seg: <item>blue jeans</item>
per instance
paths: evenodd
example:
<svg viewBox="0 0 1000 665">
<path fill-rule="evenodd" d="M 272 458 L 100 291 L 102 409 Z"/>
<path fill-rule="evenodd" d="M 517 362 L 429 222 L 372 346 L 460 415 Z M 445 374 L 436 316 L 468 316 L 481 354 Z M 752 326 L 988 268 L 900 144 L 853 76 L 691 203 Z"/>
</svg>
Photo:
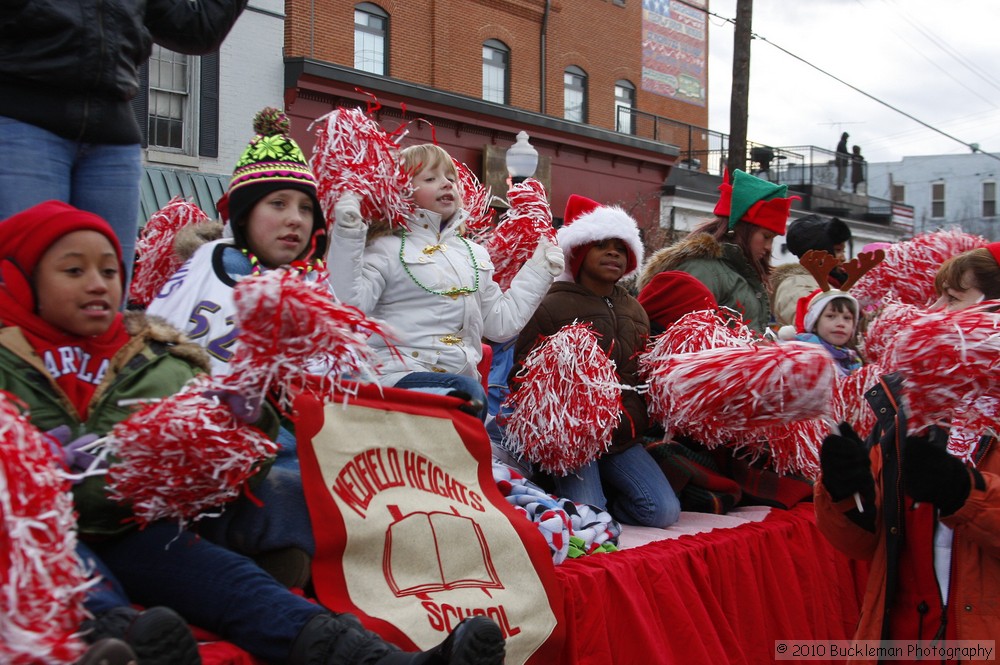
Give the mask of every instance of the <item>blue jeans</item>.
<svg viewBox="0 0 1000 665">
<path fill-rule="evenodd" d="M 553 477 L 557 495 L 579 503 L 589 504 L 609 511 L 614 518 L 625 524 L 663 528 L 670 526 L 678 520 L 680 512 L 680 504 L 665 475 L 645 448 L 640 445 L 634 445 L 621 453 L 607 454 L 567 476 Z M 605 487 L 610 498 L 606 498 Z"/>
<path fill-rule="evenodd" d="M 159 522 L 108 541 L 90 543 L 93 549 L 117 578 L 133 601 L 145 606 L 165 605 L 175 610 L 190 623 L 211 631 L 266 662 L 285 662 L 292 645 L 304 625 L 324 608 L 292 593 L 259 567 L 250 559 L 185 530 L 179 532 L 176 523 Z"/>
<path fill-rule="evenodd" d="M 462 391 L 470 395 L 472 400 L 479 400 L 483 405 L 479 415 L 481 419 L 485 419 L 486 413 L 486 393 L 481 382 L 471 377 L 450 373 L 428 372 L 411 372 L 394 384 L 396 388 L 407 389 L 434 394 L 444 395 L 452 391 Z"/>
<path fill-rule="evenodd" d="M 88 589 L 84 604 L 87 610 L 95 616 L 119 607 L 130 607 L 130 602 L 121 585 L 101 559 L 83 542 L 77 541 L 76 553 L 84 564 L 86 570 L 92 570 L 94 575 L 101 578 L 97 584 Z"/>
<path fill-rule="evenodd" d="M 202 519 L 193 527 L 194 531 L 207 539 L 245 555 L 252 556 L 279 549 L 294 547 L 313 555 L 316 550 L 309 513 L 305 498 L 300 471 L 295 469 L 272 466 L 263 480 L 249 491 L 259 502 L 261 506 L 243 497 L 227 505 L 221 515 Z"/>
<path fill-rule="evenodd" d="M 0 220 L 47 200 L 59 200 L 96 214 L 107 220 L 115 232 L 122 247 L 127 283 L 133 267 L 140 205 L 141 149 L 138 144 L 121 145 L 82 143 L 62 137 L 30 124 L 0 116 L 0 198 Z"/>
<path fill-rule="evenodd" d="M 495 416 L 499 412 L 501 406 L 509 394 L 508 377 L 514 361 L 516 338 L 503 343 L 490 342 L 493 352 L 493 356 L 488 379 L 488 414 Z"/>
</svg>

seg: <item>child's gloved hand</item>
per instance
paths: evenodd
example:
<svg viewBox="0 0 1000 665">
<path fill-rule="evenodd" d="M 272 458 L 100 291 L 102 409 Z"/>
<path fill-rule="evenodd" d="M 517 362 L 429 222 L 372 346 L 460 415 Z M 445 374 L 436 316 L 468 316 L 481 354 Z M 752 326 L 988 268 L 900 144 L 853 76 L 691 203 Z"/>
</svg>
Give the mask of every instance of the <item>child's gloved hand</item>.
<svg viewBox="0 0 1000 665">
<path fill-rule="evenodd" d="M 234 417 L 237 421 L 247 424 L 254 424 L 260 419 L 262 400 L 260 396 L 250 396 L 223 389 L 213 389 L 205 391 L 204 396 L 209 399 L 217 399 L 222 403 L 228 406 Z"/>
<path fill-rule="evenodd" d="M 822 483 L 834 501 L 846 499 L 856 493 L 860 494 L 863 500 L 870 503 L 874 501 L 874 479 L 871 472 L 871 463 L 867 448 L 848 423 L 844 422 L 838 426 L 839 434 L 830 434 L 825 437 L 820 452 L 820 462 Z"/>
<path fill-rule="evenodd" d="M 565 260 L 563 252 L 560 248 L 552 243 L 547 238 L 541 237 L 532 256 L 533 262 L 543 265 L 550 275 L 557 278 L 564 270 L 565 264 Z"/>
<path fill-rule="evenodd" d="M 959 460 L 940 447 L 932 444 L 924 437 L 908 437 L 903 447 L 902 468 L 904 491 L 916 501 L 922 501 L 934 504 L 940 511 L 943 516 L 951 515 L 963 506 L 970 493 L 972 484 L 972 476 L 969 469 Z"/>
<path fill-rule="evenodd" d="M 74 472 L 84 471 L 90 468 L 98 457 L 91 452 L 92 446 L 100 437 L 95 434 L 86 434 L 70 441 L 71 429 L 65 425 L 61 425 L 44 433 L 46 434 L 50 449 L 65 467 Z M 103 460 L 96 468 L 107 468 L 107 463 Z"/>
<path fill-rule="evenodd" d="M 344 229 L 360 229 L 364 222 L 361 215 L 360 204 L 360 200 L 354 192 L 349 191 L 345 191 L 340 194 L 334 207 L 335 224 Z"/>
</svg>

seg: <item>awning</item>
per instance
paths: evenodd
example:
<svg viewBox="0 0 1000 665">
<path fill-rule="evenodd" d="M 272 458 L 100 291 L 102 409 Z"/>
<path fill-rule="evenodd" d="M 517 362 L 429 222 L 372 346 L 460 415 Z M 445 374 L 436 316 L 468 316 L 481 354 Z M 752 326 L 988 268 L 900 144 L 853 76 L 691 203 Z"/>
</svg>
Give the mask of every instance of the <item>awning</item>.
<svg viewBox="0 0 1000 665">
<path fill-rule="evenodd" d="M 217 217 L 215 203 L 227 190 L 231 176 L 190 171 L 151 166 L 145 166 L 141 181 L 141 193 L 139 222 L 142 227 L 150 217 L 174 197 L 180 195 L 195 203 L 212 219 Z"/>
</svg>

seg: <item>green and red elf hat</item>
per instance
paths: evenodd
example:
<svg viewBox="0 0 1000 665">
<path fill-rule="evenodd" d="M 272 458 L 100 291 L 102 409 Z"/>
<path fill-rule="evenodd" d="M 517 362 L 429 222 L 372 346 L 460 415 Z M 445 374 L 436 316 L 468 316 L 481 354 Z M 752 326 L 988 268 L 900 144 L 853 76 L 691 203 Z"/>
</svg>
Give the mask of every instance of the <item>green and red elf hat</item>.
<svg viewBox="0 0 1000 665">
<path fill-rule="evenodd" d="M 731 231 L 739 220 L 770 230 L 778 235 L 784 235 L 792 202 L 801 198 L 798 196 L 787 197 L 787 185 L 779 185 L 753 176 L 741 170 L 734 170 L 731 183 L 727 170 L 723 175 L 723 183 L 719 186 L 720 198 L 715 207 L 714 214 L 728 219 L 728 227 Z"/>
</svg>

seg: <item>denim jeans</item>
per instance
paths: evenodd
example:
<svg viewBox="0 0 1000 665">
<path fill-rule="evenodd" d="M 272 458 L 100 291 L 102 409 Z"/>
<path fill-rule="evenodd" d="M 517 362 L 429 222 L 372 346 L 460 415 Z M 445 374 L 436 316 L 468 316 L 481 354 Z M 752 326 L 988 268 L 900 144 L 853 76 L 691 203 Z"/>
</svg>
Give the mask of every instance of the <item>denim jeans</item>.
<svg viewBox="0 0 1000 665">
<path fill-rule="evenodd" d="M 31 124 L 0 116 L 0 198 L 0 221 L 45 200 L 59 200 L 96 214 L 107 220 L 115 232 L 122 247 L 127 283 L 132 270 L 137 236 L 140 199 L 141 151 L 139 144 L 120 145 L 83 143 L 61 137 Z"/>
<path fill-rule="evenodd" d="M 272 466 L 263 480 L 248 491 L 257 501 L 242 497 L 227 505 L 220 516 L 200 519 L 191 529 L 209 540 L 245 555 L 252 556 L 267 552 L 290 547 L 298 548 L 311 556 L 316 551 L 312 528 L 304 493 L 300 471 L 296 469 Z"/>
<path fill-rule="evenodd" d="M 484 419 L 486 415 L 486 393 L 481 382 L 471 377 L 449 373 L 427 372 L 411 372 L 394 384 L 396 388 L 407 389 L 436 394 L 444 395 L 452 391 L 462 391 L 470 395 L 473 400 L 479 400 L 483 405 L 479 418 Z"/>
<path fill-rule="evenodd" d="M 665 475 L 645 448 L 640 445 L 634 445 L 621 453 L 607 454 L 569 475 L 553 478 L 557 495 L 579 503 L 589 504 L 609 511 L 614 518 L 624 524 L 664 528 L 676 522 L 680 512 L 680 504 Z"/>
<path fill-rule="evenodd" d="M 93 571 L 93 575 L 101 578 L 99 582 L 88 589 L 84 604 L 87 610 L 95 616 L 99 615 L 119 607 L 129 607 L 130 603 L 121 585 L 101 559 L 83 542 L 77 541 L 76 553 L 83 563 L 86 570 Z"/>
<path fill-rule="evenodd" d="M 190 623 L 210 631 L 267 662 L 285 662 L 296 637 L 310 619 L 325 609 L 291 592 L 262 570 L 250 559 L 185 530 L 179 532 L 176 523 L 159 522 L 110 540 L 91 543 L 93 549 L 122 584 L 130 599 L 144 606 L 165 605 L 175 610 Z"/>
</svg>

